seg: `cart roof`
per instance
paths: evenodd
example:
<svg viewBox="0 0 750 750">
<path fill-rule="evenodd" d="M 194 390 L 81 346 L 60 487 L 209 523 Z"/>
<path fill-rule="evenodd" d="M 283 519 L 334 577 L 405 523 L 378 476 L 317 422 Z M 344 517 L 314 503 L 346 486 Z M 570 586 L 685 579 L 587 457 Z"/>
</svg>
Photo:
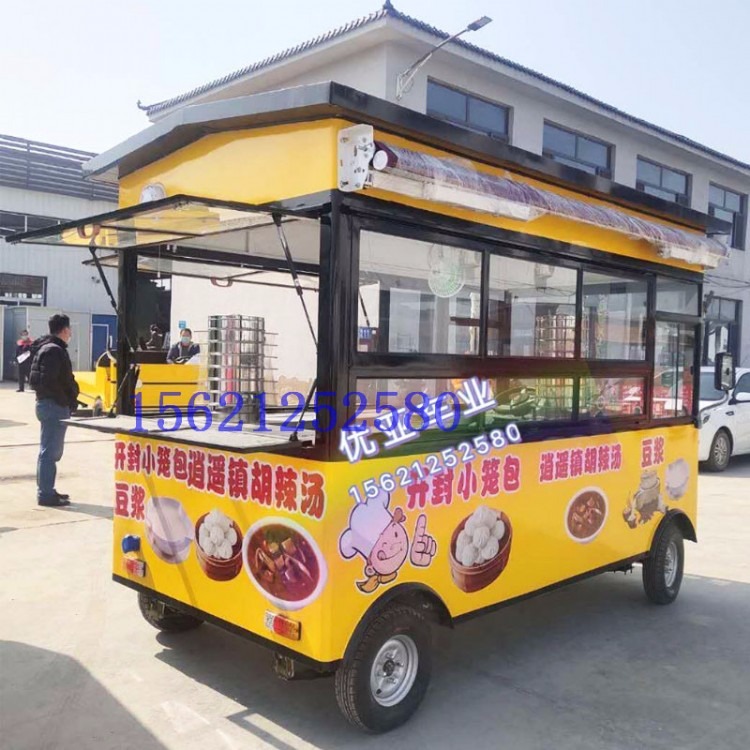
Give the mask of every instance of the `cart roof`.
<svg viewBox="0 0 750 750">
<path fill-rule="evenodd" d="M 504 166 L 516 172 L 710 233 L 727 233 L 728 224 L 703 213 L 647 194 L 596 175 L 589 174 L 486 136 L 378 98 L 335 82 L 326 82 L 237 98 L 184 107 L 88 162 L 83 169 L 94 179 L 114 182 L 210 134 L 285 124 L 336 118 L 371 124 L 378 129 L 495 166 Z"/>
</svg>

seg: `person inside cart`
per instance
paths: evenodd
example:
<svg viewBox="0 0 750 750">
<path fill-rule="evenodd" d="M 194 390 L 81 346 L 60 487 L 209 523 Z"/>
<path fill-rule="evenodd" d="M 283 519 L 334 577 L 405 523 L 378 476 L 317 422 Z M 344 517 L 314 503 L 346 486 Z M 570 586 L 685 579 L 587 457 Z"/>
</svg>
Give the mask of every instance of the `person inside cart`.
<svg viewBox="0 0 750 750">
<path fill-rule="evenodd" d="M 18 369 L 18 392 L 24 392 L 25 384 L 30 372 L 32 360 L 31 351 L 31 347 L 33 342 L 27 330 L 25 329 L 21 331 L 16 347 L 16 361 Z"/>
<path fill-rule="evenodd" d="M 192 342 L 192 331 L 188 327 L 180 330 L 180 338 L 179 342 L 172 346 L 169 351 L 167 357 L 167 362 L 173 364 L 184 364 L 200 352 L 200 348 L 198 344 Z"/>
</svg>

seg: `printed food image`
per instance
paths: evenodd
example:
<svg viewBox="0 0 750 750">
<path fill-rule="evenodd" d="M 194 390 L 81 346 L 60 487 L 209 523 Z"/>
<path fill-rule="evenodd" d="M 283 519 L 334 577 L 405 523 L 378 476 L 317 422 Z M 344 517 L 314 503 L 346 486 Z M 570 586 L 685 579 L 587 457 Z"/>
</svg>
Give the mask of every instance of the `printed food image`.
<svg viewBox="0 0 750 750">
<path fill-rule="evenodd" d="M 462 521 L 454 531 L 451 541 L 449 561 L 453 580 L 460 589 L 468 593 L 483 589 L 495 580 L 505 568 L 509 558 L 512 536 L 512 530 L 509 518 L 503 512 L 481 505 L 469 516 Z"/>
<path fill-rule="evenodd" d="M 194 530 L 191 522 L 179 501 L 168 497 L 154 497 L 146 506 L 144 517 L 147 538 L 152 548 L 159 558 L 166 562 L 176 564 L 184 561 L 188 556 L 191 544 L 194 539 Z"/>
<path fill-rule="evenodd" d="M 587 488 L 575 495 L 567 506 L 565 524 L 569 536 L 576 541 L 583 543 L 591 541 L 599 534 L 605 523 L 608 511 L 607 500 L 602 490 L 595 488 Z"/>
<path fill-rule="evenodd" d="M 252 526 L 244 538 L 243 554 L 246 571 L 261 593 L 280 608 L 299 609 L 307 605 L 317 597 L 325 583 L 326 572 L 325 565 L 312 537 L 301 527 L 286 519 L 266 519 Z"/>
<path fill-rule="evenodd" d="M 687 489 L 690 475 L 689 465 L 685 459 L 679 458 L 668 465 L 666 472 L 666 482 L 665 480 L 667 494 L 674 500 L 678 500 L 683 497 Z"/>
<path fill-rule="evenodd" d="M 635 528 L 650 521 L 656 512 L 665 513 L 666 509 L 660 490 L 660 480 L 655 470 L 647 470 L 642 473 L 640 485 L 635 494 L 628 498 L 628 502 L 623 512 L 623 518 L 630 528 Z"/>
<path fill-rule="evenodd" d="M 231 580 L 237 576 L 242 566 L 242 538 L 241 531 L 236 523 L 218 509 L 214 509 L 209 513 L 201 517 L 196 525 L 197 544 L 196 553 L 200 565 L 208 577 L 220 581 Z"/>
</svg>

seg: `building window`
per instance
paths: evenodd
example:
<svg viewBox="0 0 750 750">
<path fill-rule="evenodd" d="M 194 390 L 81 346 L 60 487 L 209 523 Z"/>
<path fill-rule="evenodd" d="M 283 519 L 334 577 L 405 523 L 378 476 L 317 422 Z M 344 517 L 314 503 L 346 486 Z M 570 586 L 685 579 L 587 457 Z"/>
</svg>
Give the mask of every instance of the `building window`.
<svg viewBox="0 0 750 750">
<path fill-rule="evenodd" d="M 745 232 L 747 221 L 747 196 L 729 190 L 710 183 L 709 188 L 709 214 L 717 218 L 732 224 L 731 247 L 741 250 L 745 250 Z"/>
<path fill-rule="evenodd" d="M 43 228 L 61 223 L 61 220 L 49 217 L 23 214 L 14 212 L 0 211 L 0 237 L 5 237 L 18 232 L 30 231 Z"/>
<path fill-rule="evenodd" d="M 709 293 L 706 297 L 707 301 L 706 310 L 704 318 L 704 343 L 702 353 L 703 365 L 714 365 L 716 354 L 729 351 L 734 357 L 735 362 L 740 362 L 740 339 L 741 301 L 713 296 Z"/>
<path fill-rule="evenodd" d="M 689 192 L 690 176 L 686 173 L 669 168 L 639 156 L 637 160 L 637 189 L 648 194 L 685 206 L 689 206 Z"/>
<path fill-rule="evenodd" d="M 15 305 L 38 305 L 43 306 L 45 303 L 46 277 L 6 273 L 0 273 L 0 304 Z"/>
<path fill-rule="evenodd" d="M 486 134 L 496 138 L 507 140 L 509 131 L 509 108 L 444 85 L 428 79 L 427 98 L 427 114 L 464 126 L 472 130 Z"/>
<path fill-rule="evenodd" d="M 609 144 L 593 138 L 579 134 L 548 122 L 544 122 L 543 151 L 544 155 L 556 161 L 587 172 L 609 178 L 611 177 L 611 156 L 612 148 Z"/>
</svg>

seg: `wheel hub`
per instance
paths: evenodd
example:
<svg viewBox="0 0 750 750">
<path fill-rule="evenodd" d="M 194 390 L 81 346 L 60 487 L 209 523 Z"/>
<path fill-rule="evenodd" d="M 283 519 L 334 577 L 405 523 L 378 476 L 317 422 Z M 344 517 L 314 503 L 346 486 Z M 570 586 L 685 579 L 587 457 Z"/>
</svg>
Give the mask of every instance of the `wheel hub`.
<svg viewBox="0 0 750 750">
<path fill-rule="evenodd" d="M 673 540 L 668 546 L 665 554 L 664 573 L 664 577 L 665 585 L 670 589 L 673 585 L 677 576 L 678 560 L 678 554 L 676 545 Z"/>
<path fill-rule="evenodd" d="M 370 679 L 370 687 L 373 698 L 381 706 L 390 707 L 399 703 L 408 695 L 416 679 L 418 668 L 418 650 L 412 638 L 406 635 L 397 635 L 387 641 L 381 648 L 374 659 Z"/>
</svg>

